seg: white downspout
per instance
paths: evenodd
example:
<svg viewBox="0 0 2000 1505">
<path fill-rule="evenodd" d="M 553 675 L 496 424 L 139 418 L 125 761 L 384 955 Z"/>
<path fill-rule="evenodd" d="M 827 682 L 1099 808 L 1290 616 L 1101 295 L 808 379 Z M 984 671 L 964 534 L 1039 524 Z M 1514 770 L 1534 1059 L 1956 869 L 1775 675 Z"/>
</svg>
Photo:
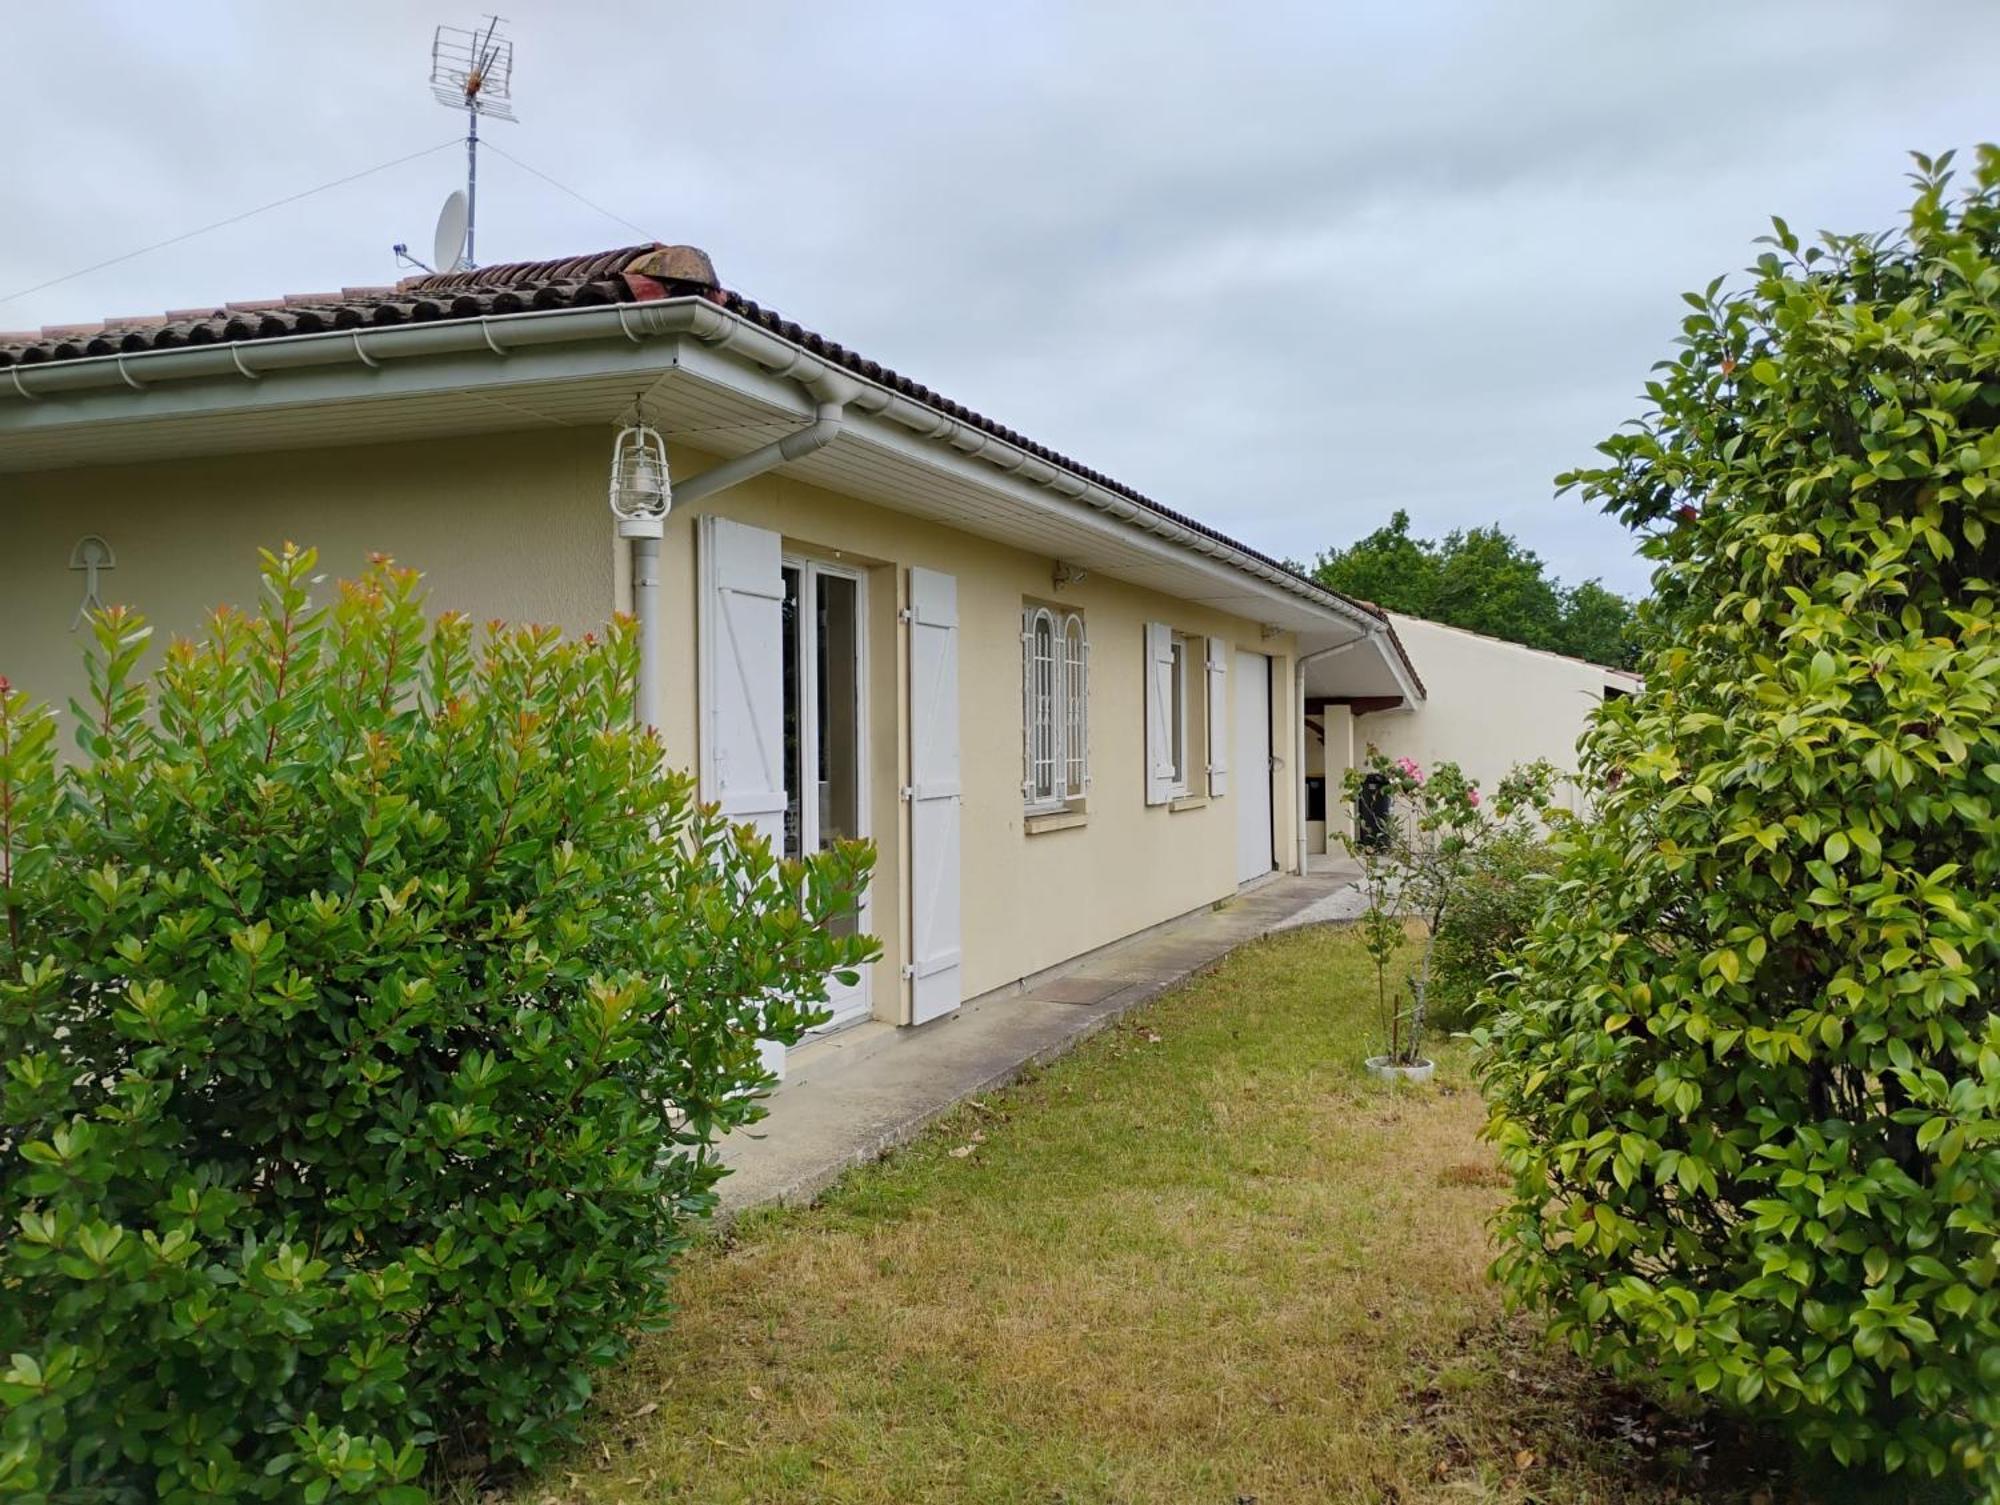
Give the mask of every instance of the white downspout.
<svg viewBox="0 0 2000 1505">
<path fill-rule="evenodd" d="M 1294 766 L 1295 834 L 1298 854 L 1296 871 L 1302 877 L 1309 873 L 1309 841 L 1305 816 L 1307 807 L 1305 710 L 1306 706 L 1305 667 L 1308 660 L 1323 655 L 1317 654 L 1299 656 L 1295 661 L 1295 751 Z"/>
<path fill-rule="evenodd" d="M 658 729 L 661 721 L 659 679 L 662 666 L 662 606 L 660 598 L 660 557 L 664 526 L 664 517 L 619 519 L 618 534 L 629 542 L 631 602 L 638 630 L 640 664 L 635 702 L 635 720 L 642 729 Z"/>
<path fill-rule="evenodd" d="M 756 450 L 717 465 L 690 478 L 675 488 L 674 500 L 678 505 L 701 500 L 774 468 L 805 457 L 832 442 L 843 425 L 844 401 L 818 401 L 813 423 Z"/>
</svg>

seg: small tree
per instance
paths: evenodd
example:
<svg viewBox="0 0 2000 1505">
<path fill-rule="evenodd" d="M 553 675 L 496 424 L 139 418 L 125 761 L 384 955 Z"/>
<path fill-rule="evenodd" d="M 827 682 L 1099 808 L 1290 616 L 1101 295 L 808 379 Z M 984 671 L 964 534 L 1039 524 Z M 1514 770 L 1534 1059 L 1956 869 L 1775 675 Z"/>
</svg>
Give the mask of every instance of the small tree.
<svg viewBox="0 0 2000 1505">
<path fill-rule="evenodd" d="M 1497 1270 L 1581 1355 L 1781 1420 L 1841 1460 L 1972 1474 L 2000 1492 L 2000 1023 L 2000 199 L 2000 153 L 1983 148 L 1975 185 L 1951 200 L 1945 160 L 1920 159 L 1907 235 L 1830 236 L 1807 250 L 1780 220 L 1745 289 L 1690 294 L 1681 352 L 1648 386 L 1653 412 L 1602 447 L 1607 463 L 1567 478 L 1649 536 L 1658 600 L 1643 659 L 1644 695 L 1604 706 L 1587 740 L 1586 768 L 1605 788 L 1600 819 L 1569 834 L 1554 888 L 1484 1044 L 1492 1132 L 1516 1181 Z"/>
<path fill-rule="evenodd" d="M 689 1225 L 713 1206 L 718 1135 L 760 1117 L 758 1037 L 792 1040 L 820 1015 L 828 974 L 860 964 L 871 943 L 832 936 L 828 923 L 851 910 L 872 858 L 856 844 L 794 864 L 721 819 L 630 725 L 637 643 L 623 621 L 602 641 L 425 616 L 417 575 L 380 560 L 325 608 L 311 603 L 312 552 L 265 556 L 263 605 L 254 616 L 218 610 L 201 641 L 173 643 L 150 685 L 136 675 L 148 629 L 122 610 L 98 617 L 77 764 L 57 766 L 53 716 L 0 682 L 0 1356 L 0 1496 L 50 1501 L 420 1499 L 424 1451 L 436 1441 L 503 1459 L 532 1459 L 568 1432 L 598 1369 L 667 1312 L 666 1279 Z"/>
<path fill-rule="evenodd" d="M 1487 808 L 1477 785 L 1453 761 L 1436 764 L 1428 773 L 1411 758 L 1389 759 L 1371 747 L 1367 763 L 1347 771 L 1344 785 L 1355 834 L 1343 838 L 1348 851 L 1361 863 L 1368 906 L 1360 920 L 1364 947 L 1375 967 L 1386 1064 L 1405 1067 L 1420 1064 L 1429 1015 L 1433 960 L 1449 914 L 1479 870 L 1483 855 L 1498 839 L 1521 832 L 1547 810 L 1557 771 L 1545 761 L 1519 767 L 1502 780 L 1495 805 Z M 1417 965 L 1402 987 L 1389 988 L 1389 971 L 1408 940 L 1408 926 L 1413 920 L 1422 928 Z"/>
</svg>

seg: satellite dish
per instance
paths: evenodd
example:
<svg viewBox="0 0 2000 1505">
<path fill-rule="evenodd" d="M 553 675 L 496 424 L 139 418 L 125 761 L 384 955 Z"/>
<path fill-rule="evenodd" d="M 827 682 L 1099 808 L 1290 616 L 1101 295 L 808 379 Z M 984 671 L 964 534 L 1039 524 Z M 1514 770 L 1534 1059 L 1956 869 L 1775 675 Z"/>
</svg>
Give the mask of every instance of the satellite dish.
<svg viewBox="0 0 2000 1505">
<path fill-rule="evenodd" d="M 439 213 L 434 238 L 432 267 L 440 273 L 456 270 L 460 264 L 468 226 L 468 203 L 466 193 L 455 189 L 447 196 Z"/>
</svg>

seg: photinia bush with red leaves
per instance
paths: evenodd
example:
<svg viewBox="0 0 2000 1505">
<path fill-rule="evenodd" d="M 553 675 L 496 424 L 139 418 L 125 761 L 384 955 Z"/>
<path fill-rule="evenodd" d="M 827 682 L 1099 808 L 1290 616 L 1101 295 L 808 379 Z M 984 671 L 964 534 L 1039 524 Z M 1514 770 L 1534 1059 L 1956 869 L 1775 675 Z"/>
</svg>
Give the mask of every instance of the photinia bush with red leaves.
<svg viewBox="0 0 2000 1505">
<path fill-rule="evenodd" d="M 1781 222 L 1743 288 L 1690 294 L 1680 351 L 1648 386 L 1653 409 L 1572 481 L 1638 529 L 1660 565 L 1640 663 L 1645 693 L 1603 706 L 1586 743 L 1586 772 L 1602 790 L 1596 819 L 1559 833 L 1560 866 L 1482 1042 L 1492 1133 L 1516 1182 L 1497 1271 L 1578 1351 L 1618 1370 L 1774 1419 L 1841 1461 L 1974 1479 L 2000 1499 L 2000 694 L 2000 154 L 1990 146 L 1961 190 L 1941 160 L 1919 159 L 1908 229 L 1887 235 L 1833 235 L 1808 248 Z"/>
<path fill-rule="evenodd" d="M 711 811 L 630 720 L 638 651 L 630 623 L 585 640 L 427 615 L 419 576 L 381 560 L 320 605 L 310 550 L 264 555 L 261 608 L 222 611 L 142 678 L 149 629 L 124 610 L 98 616 L 75 762 L 58 761 L 55 715 L 0 681 L 0 1497 L 41 1501 L 418 1500 L 434 1446 L 529 1462 L 569 1433 L 599 1369 L 666 1313 L 669 1274 L 720 1178 L 715 1139 L 760 1116 L 758 1038 L 792 1041 L 819 1016 L 829 977 L 863 963 L 873 943 L 832 932 L 856 903 L 873 855 L 859 843 L 791 863 Z"/>
</svg>

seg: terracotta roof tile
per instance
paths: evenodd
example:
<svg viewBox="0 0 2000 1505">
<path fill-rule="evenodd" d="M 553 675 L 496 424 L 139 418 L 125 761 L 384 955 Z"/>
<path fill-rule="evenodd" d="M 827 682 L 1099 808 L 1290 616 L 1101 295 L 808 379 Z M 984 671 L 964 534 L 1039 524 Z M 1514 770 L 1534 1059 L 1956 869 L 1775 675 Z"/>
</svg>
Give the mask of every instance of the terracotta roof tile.
<svg viewBox="0 0 2000 1505">
<path fill-rule="evenodd" d="M 820 357 L 1001 440 L 1194 532 L 1234 549 L 1386 622 L 1381 608 L 1340 596 L 1257 550 L 1104 475 L 721 285 L 708 256 L 698 248 L 651 243 L 579 256 L 415 276 L 389 286 L 344 287 L 337 293 L 303 293 L 99 323 L 51 326 L 35 331 L 0 334 L 0 369 L 192 345 L 253 341 L 299 334 L 515 312 L 701 296 Z M 1414 680 L 1415 671 L 1398 641 L 1397 648 Z"/>
<path fill-rule="evenodd" d="M 195 345 L 256 340 L 373 325 L 377 326 L 543 309 L 594 306 L 711 291 L 717 286 L 712 265 L 699 249 L 648 244 L 579 257 L 501 265 L 448 274 L 428 274 L 389 285 L 343 287 L 337 292 L 299 293 L 87 324 L 68 324 L 0 335 L 0 368 Z"/>
</svg>

